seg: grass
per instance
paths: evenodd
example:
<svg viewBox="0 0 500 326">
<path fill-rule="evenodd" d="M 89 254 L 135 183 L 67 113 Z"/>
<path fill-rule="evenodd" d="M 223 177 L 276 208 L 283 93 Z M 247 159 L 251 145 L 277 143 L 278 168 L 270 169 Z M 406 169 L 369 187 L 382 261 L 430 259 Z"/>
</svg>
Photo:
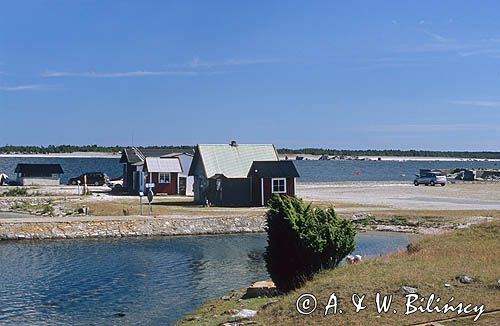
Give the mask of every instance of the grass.
<svg viewBox="0 0 500 326">
<path fill-rule="evenodd" d="M 420 314 L 404 315 L 404 294 L 400 287 L 404 285 L 416 287 L 420 295 L 426 297 L 433 293 L 441 298 L 442 303 L 446 303 L 453 295 L 455 303 L 461 302 L 476 305 L 484 304 L 487 311 L 500 308 L 500 285 L 496 282 L 500 277 L 500 261 L 496 255 L 500 250 L 500 220 L 478 225 L 469 229 L 457 230 L 447 234 L 424 238 L 410 246 L 410 250 L 379 258 L 367 260 L 355 265 L 346 265 L 319 273 L 310 281 L 297 291 L 273 298 L 240 299 L 240 291 L 229 300 L 212 300 L 185 318 L 181 325 L 214 325 L 233 320 L 227 312 L 235 309 L 252 308 L 259 311 L 255 320 L 260 325 L 330 325 L 334 324 L 351 325 L 406 325 L 446 318 L 457 317 L 454 313 L 442 314 Z M 295 308 L 296 299 L 303 293 L 313 293 L 318 299 L 318 309 L 309 316 L 298 315 Z M 394 295 L 391 310 L 396 309 L 398 313 L 378 314 L 373 306 L 376 292 L 386 295 Z M 334 291 L 337 296 L 344 314 L 323 316 L 323 310 L 329 297 Z M 355 314 L 350 299 L 353 293 L 366 294 L 367 309 Z M 485 315 L 480 318 L 476 325 L 492 325 L 499 315 Z M 454 278 L 459 275 L 468 275 L 478 280 L 471 284 L 461 284 Z M 471 325 L 473 321 L 469 318 L 457 321 L 440 323 L 447 325 Z M 453 287 L 445 287 L 445 283 L 451 284 Z M 269 303 L 268 308 L 262 307 Z"/>
<path fill-rule="evenodd" d="M 47 214 L 53 217 L 55 209 L 52 205 L 52 203 L 48 202 L 49 203 L 37 204 L 28 204 L 24 203 L 20 204 L 15 204 L 10 207 L 11 210 L 15 211 L 19 211 L 31 213 Z"/>
<path fill-rule="evenodd" d="M 232 216 L 247 217 L 264 216 L 265 208 L 241 208 L 205 207 L 193 203 L 191 197 L 169 196 L 158 196 L 153 199 L 152 210 L 154 216 L 164 215 L 165 216 L 173 215 L 196 216 Z M 89 208 L 90 215 L 97 216 L 115 216 L 140 215 L 139 197 L 133 199 L 123 198 L 111 200 L 86 200 L 63 203 L 67 208 L 76 209 L 83 205 Z M 149 206 L 146 198 L 143 198 L 143 215 L 149 215 Z"/>
</svg>

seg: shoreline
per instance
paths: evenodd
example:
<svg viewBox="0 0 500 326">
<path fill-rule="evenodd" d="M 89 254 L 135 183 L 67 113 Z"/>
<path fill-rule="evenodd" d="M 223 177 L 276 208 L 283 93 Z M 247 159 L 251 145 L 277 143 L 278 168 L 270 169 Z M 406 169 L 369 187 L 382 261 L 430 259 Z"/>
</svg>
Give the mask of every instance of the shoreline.
<svg viewBox="0 0 500 326">
<path fill-rule="evenodd" d="M 357 158 L 343 159 L 330 159 L 330 161 L 446 161 L 451 161 L 468 162 L 475 161 L 486 162 L 484 161 L 499 162 L 500 159 L 472 158 L 444 157 L 432 157 L 410 156 L 357 156 Z M 303 157 L 303 160 L 310 160 L 315 161 L 320 159 L 321 155 L 305 154 L 288 154 L 279 154 L 280 160 L 285 160 L 286 156 L 290 160 L 295 161 L 297 156 Z"/>
<path fill-rule="evenodd" d="M 120 153 L 98 152 L 74 152 L 72 153 L 49 153 L 45 154 L 33 153 L 16 153 L 12 154 L 0 153 L 0 158 L 10 158 L 8 157 L 17 158 L 37 157 L 44 158 L 118 158 L 122 155 Z M 367 160 L 372 161 L 456 161 L 463 162 L 478 161 L 483 162 L 487 161 L 496 162 L 500 162 L 500 159 L 469 158 L 443 157 L 424 157 L 402 156 L 358 156 L 358 159 L 344 159 L 339 161 Z M 318 160 L 321 155 L 303 154 L 279 154 L 280 160 L 284 160 L 287 155 L 288 159 L 294 161 L 296 156 L 300 156 L 308 160 Z"/>
<path fill-rule="evenodd" d="M 31 221 L 26 218 L 13 218 L 10 222 L 8 217 L 0 220 L 0 240 L 28 240 L 61 239 L 104 238 L 151 236 L 209 235 L 226 234 L 253 233 L 264 232 L 265 218 L 256 218 L 246 217 L 242 218 L 232 217 L 223 218 L 219 217 L 211 218 L 166 218 L 144 217 L 140 216 L 133 219 L 129 217 L 123 219 L 112 217 L 108 219 L 101 218 L 55 219 L 42 222 L 40 218 Z"/>
<path fill-rule="evenodd" d="M 204 207 L 192 204 L 191 197 L 159 196 L 154 199 L 154 215 L 140 215 L 140 205 L 138 196 L 116 196 L 107 193 L 104 187 L 92 187 L 93 196 L 76 196 L 76 186 L 32 188 L 27 196 L 0 196 L 0 239 L 38 239 L 42 238 L 111 237 L 161 235 L 188 235 L 257 232 L 265 231 L 265 207 Z M 341 182 L 337 183 L 298 183 L 296 191 L 298 196 L 318 207 L 334 207 L 340 217 L 354 220 L 356 230 L 392 231 L 425 234 L 435 234 L 461 228 L 500 217 L 500 183 L 451 184 L 446 187 L 416 187 L 406 182 L 379 183 L 375 182 Z"/>
<path fill-rule="evenodd" d="M 35 216 L 31 217 L 24 217 L 0 218 L 0 241 L 11 240 L 76 239 L 92 238 L 91 239 L 126 237 L 173 236 L 195 236 L 229 234 L 256 233 L 262 233 L 266 231 L 266 217 L 205 217 L 201 218 L 173 217 L 147 217 L 143 216 L 111 217 L 97 217 L 85 216 L 77 218 L 53 218 Z M 446 223 L 438 225 L 402 225 L 380 222 L 380 221 L 369 224 L 357 223 L 354 219 L 356 232 L 393 232 L 426 235 L 433 235 L 445 233 L 457 229 L 467 228 L 482 221 L 474 223 Z"/>
</svg>

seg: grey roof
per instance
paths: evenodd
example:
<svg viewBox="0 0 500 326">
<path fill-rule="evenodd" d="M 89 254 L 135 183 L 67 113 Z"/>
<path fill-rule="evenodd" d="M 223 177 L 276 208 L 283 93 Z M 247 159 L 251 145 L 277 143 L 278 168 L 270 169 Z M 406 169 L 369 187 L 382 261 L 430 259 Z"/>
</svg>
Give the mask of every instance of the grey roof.
<svg viewBox="0 0 500 326">
<path fill-rule="evenodd" d="M 192 163 L 189 175 L 194 175 L 196 168 L 196 164 L 202 164 L 207 178 L 210 178 L 217 174 L 221 174 L 229 178 L 246 178 L 253 161 L 279 161 L 279 157 L 273 144 L 241 144 L 234 146 L 227 144 L 201 144 L 197 146 L 193 164 Z"/>
<path fill-rule="evenodd" d="M 178 157 L 182 155 L 186 155 L 192 157 L 195 155 L 192 153 L 179 152 L 175 152 L 175 153 L 166 154 L 159 157 L 163 158 L 167 158 Z"/>
<path fill-rule="evenodd" d="M 29 174 L 36 173 L 59 174 L 63 174 L 64 172 L 60 164 L 32 164 L 20 163 L 16 166 L 15 171 L 15 173 L 31 173 Z"/>
<path fill-rule="evenodd" d="M 255 176 L 261 178 L 276 178 L 283 177 L 281 178 L 290 177 L 299 177 L 299 174 L 293 162 L 294 161 L 255 161 L 252 165 L 249 171 L 248 176 Z"/>
<path fill-rule="evenodd" d="M 182 169 L 178 158 L 168 158 L 150 157 L 146 157 L 146 167 L 148 172 L 174 172 L 181 173 Z"/>
<path fill-rule="evenodd" d="M 134 147 L 129 148 L 123 148 L 122 155 L 120 159 L 120 163 L 128 163 L 132 164 L 143 163 L 146 157 L 163 157 L 167 155 L 174 154 L 181 154 L 178 149 L 173 148 L 149 149 L 141 149 Z M 185 150 L 186 154 L 193 155 L 193 150 Z"/>
</svg>

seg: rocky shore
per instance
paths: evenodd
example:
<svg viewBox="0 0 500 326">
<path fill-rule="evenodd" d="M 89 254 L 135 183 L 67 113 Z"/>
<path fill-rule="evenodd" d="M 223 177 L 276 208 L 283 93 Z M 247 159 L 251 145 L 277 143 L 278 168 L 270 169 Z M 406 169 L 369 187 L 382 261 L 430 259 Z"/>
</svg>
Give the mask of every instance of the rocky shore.
<svg viewBox="0 0 500 326">
<path fill-rule="evenodd" d="M 67 219 L 58 219 L 30 221 L 24 221 L 20 219 L 13 219 L 9 221 L 3 220 L 0 224 L 0 240 L 43 239 L 65 239 L 88 238 L 166 235 L 170 236 L 181 235 L 195 235 L 264 232 L 265 218 L 234 217 L 224 218 L 220 217 L 208 218 L 166 218 L 144 217 L 120 218 L 115 217 L 110 219 L 99 218 L 77 219 L 73 220 Z"/>
</svg>

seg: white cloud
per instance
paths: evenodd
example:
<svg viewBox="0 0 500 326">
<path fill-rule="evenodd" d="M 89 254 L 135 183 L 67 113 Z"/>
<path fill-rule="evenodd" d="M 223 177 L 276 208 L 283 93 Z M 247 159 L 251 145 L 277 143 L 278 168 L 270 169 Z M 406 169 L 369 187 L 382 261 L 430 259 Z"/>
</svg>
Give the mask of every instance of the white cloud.
<svg viewBox="0 0 500 326">
<path fill-rule="evenodd" d="M 500 101 L 493 101 L 475 100 L 452 100 L 454 101 L 449 101 L 449 103 L 459 105 L 463 105 L 481 107 L 500 107 Z"/>
<path fill-rule="evenodd" d="M 5 86 L 6 85 L 0 86 L 0 91 L 11 92 L 23 91 L 42 90 L 46 90 L 51 88 L 55 85 L 53 85 L 33 84 L 31 85 L 25 85 Z"/>
<path fill-rule="evenodd" d="M 496 38 L 486 38 L 469 41 L 457 41 L 446 37 L 436 33 L 425 30 L 421 31 L 432 38 L 433 42 L 416 45 L 406 45 L 400 48 L 400 52 L 425 53 L 446 53 L 444 52 L 454 53 L 463 57 L 475 55 L 484 55 L 497 58 L 500 57 L 500 39 Z"/>
<path fill-rule="evenodd" d="M 431 37 L 436 41 L 438 42 L 445 43 L 454 42 L 454 40 L 450 39 L 439 34 L 435 33 L 425 30 L 424 29 L 424 33 L 425 33 Z"/>
<path fill-rule="evenodd" d="M 500 126 L 491 125 L 485 124 L 463 123 L 453 124 L 431 124 L 421 123 L 419 124 L 401 124 L 381 125 L 373 127 L 367 128 L 368 131 L 374 132 L 405 133 L 421 133 L 444 132 L 468 131 L 481 130 L 499 130 Z"/>
<path fill-rule="evenodd" d="M 152 71 L 141 70 L 137 71 L 115 72 L 96 72 L 92 71 L 88 72 L 77 72 L 55 71 L 47 71 L 41 74 L 44 77 L 75 77 L 98 78 L 110 78 L 133 77 L 160 76 L 194 76 L 198 74 L 196 72 L 188 71 Z"/>
<path fill-rule="evenodd" d="M 260 59 L 236 59 L 234 58 L 219 62 L 211 62 L 202 60 L 196 56 L 194 59 L 189 62 L 187 66 L 190 68 L 196 69 L 201 68 L 208 69 L 216 67 L 239 66 L 246 65 L 265 64 L 275 62 L 274 60 Z"/>
</svg>

